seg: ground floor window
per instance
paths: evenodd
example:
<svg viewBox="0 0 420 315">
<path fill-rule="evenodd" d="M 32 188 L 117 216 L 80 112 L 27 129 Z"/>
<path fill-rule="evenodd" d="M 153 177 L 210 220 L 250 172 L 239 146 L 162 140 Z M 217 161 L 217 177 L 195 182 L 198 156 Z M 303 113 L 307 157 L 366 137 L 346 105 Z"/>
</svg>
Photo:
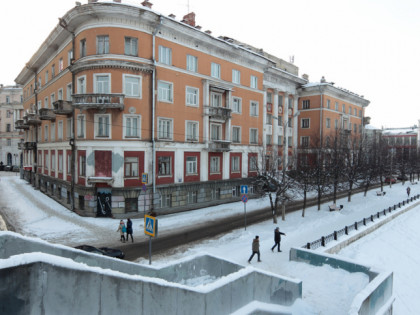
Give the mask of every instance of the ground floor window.
<svg viewBox="0 0 420 315">
<path fill-rule="evenodd" d="M 172 203 L 172 195 L 170 194 L 162 194 L 160 202 L 160 207 L 162 208 L 171 207 Z"/>
<path fill-rule="evenodd" d="M 136 198 L 126 198 L 125 201 L 125 210 L 128 212 L 137 212 L 138 210 L 138 199 Z"/>
<path fill-rule="evenodd" d="M 190 204 L 197 203 L 197 191 L 191 191 L 187 192 L 187 203 Z"/>
</svg>

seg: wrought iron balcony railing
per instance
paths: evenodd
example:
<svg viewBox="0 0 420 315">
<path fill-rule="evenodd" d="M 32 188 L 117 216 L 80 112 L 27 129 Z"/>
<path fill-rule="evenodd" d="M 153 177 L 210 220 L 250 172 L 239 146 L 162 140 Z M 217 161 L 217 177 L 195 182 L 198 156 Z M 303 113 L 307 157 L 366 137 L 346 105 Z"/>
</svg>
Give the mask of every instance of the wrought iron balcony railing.
<svg viewBox="0 0 420 315">
<path fill-rule="evenodd" d="M 223 152 L 230 151 L 230 147 L 231 141 L 221 140 L 212 140 L 209 144 L 208 149 L 209 151 L 218 152 Z"/>
<path fill-rule="evenodd" d="M 53 103 L 54 108 L 53 112 L 56 114 L 61 115 L 68 115 L 72 114 L 73 111 L 72 102 L 64 100 L 59 100 Z"/>
<path fill-rule="evenodd" d="M 24 145 L 24 149 L 27 150 L 31 150 L 35 149 L 36 145 L 36 142 L 25 142 Z"/>
<path fill-rule="evenodd" d="M 117 109 L 124 110 L 124 94 L 101 94 L 79 94 L 73 95 L 73 101 L 72 103 L 73 107 L 80 109 Z"/>
<path fill-rule="evenodd" d="M 216 119 L 219 120 L 226 120 L 231 118 L 231 114 L 232 110 L 228 108 L 222 107 L 208 107 L 209 111 L 209 114 L 210 118 Z"/>
</svg>

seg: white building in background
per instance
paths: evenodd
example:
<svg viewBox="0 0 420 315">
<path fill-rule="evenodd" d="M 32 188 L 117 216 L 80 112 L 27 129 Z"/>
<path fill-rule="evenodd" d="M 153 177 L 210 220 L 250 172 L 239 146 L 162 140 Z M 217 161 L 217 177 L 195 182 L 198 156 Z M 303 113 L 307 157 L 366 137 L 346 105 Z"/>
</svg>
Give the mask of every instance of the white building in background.
<svg viewBox="0 0 420 315">
<path fill-rule="evenodd" d="M 22 115 L 23 108 L 22 99 L 22 88 L 19 86 L 5 86 L 0 83 L 0 161 L 4 165 L 21 165 L 21 152 L 18 148 L 18 144 L 23 136 L 23 133 L 15 128 L 15 121 L 19 119 Z"/>
</svg>

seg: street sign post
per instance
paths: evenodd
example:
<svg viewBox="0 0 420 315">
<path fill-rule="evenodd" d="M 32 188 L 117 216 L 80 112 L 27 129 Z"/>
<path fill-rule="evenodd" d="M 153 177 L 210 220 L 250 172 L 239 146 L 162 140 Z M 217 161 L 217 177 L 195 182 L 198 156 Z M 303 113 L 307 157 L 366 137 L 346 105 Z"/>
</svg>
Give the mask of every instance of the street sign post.
<svg viewBox="0 0 420 315">
<path fill-rule="evenodd" d="M 241 194 L 246 195 L 248 194 L 248 186 L 246 185 L 241 185 L 240 188 Z"/>
<path fill-rule="evenodd" d="M 145 215 L 144 218 L 144 233 L 147 235 L 149 235 L 149 265 L 151 265 L 151 261 L 152 243 L 152 237 L 153 237 L 157 236 L 157 232 L 158 226 L 157 228 L 158 222 L 156 218 L 156 217 Z"/>
<path fill-rule="evenodd" d="M 148 182 L 148 173 L 142 173 L 142 184 L 147 184 Z"/>
<path fill-rule="evenodd" d="M 246 204 L 248 200 L 248 198 L 246 194 L 242 195 L 242 198 L 241 198 L 244 205 L 244 210 L 245 226 L 245 231 L 246 229 L 246 224 L 247 226 L 246 217 Z M 246 188 L 246 192 L 247 190 L 247 186 L 245 186 Z M 241 187 L 241 192 L 242 190 L 242 185 Z"/>
</svg>

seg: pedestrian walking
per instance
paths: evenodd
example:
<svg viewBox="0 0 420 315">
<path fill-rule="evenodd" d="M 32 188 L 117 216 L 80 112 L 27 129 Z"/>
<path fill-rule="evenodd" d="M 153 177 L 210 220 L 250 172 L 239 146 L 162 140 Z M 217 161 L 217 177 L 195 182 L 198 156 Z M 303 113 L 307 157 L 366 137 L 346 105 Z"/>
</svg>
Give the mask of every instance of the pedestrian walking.
<svg viewBox="0 0 420 315">
<path fill-rule="evenodd" d="M 406 187 L 408 188 L 406 189 L 408 197 L 410 196 L 411 188 L 410 187 Z"/>
<path fill-rule="evenodd" d="M 131 237 L 132 243 L 133 241 L 133 235 L 132 222 L 130 218 L 128 218 L 127 221 L 127 227 L 126 229 L 127 233 L 126 240 L 128 241 L 129 234 Z"/>
<path fill-rule="evenodd" d="M 252 243 L 252 254 L 249 259 L 248 262 L 249 264 L 256 253 L 257 254 L 258 260 L 258 262 L 261 262 L 260 257 L 260 253 L 259 246 L 260 248 L 259 240 L 259 236 L 255 236 Z"/>
<path fill-rule="evenodd" d="M 126 227 L 123 221 L 124 220 L 120 220 L 120 223 L 118 227 L 117 232 L 119 231 L 120 233 L 120 240 L 121 242 L 125 242 L 125 239 Z"/>
<path fill-rule="evenodd" d="M 274 239 L 275 243 L 273 247 L 271 248 L 272 252 L 277 245 L 278 251 L 279 252 L 281 252 L 280 248 L 281 236 L 282 235 L 287 235 L 284 233 L 279 231 L 279 227 L 276 227 L 275 231 L 274 229 Z"/>
</svg>

